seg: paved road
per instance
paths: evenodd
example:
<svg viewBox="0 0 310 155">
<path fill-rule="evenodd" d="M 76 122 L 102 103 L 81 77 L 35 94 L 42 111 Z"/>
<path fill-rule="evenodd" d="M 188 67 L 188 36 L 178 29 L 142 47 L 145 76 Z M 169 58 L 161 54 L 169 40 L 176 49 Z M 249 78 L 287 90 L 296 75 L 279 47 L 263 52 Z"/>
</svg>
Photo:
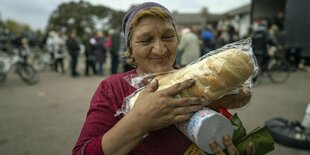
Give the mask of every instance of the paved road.
<svg viewBox="0 0 310 155">
<path fill-rule="evenodd" d="M 83 77 L 72 79 L 67 75 L 63 75 L 51 72 L 45 72 L 40 75 L 41 79 L 37 85 L 29 86 L 25 84 L 14 74 L 10 74 L 7 82 L 0 86 L 0 154 L 13 155 L 69 155 L 79 133 L 87 111 L 91 97 L 103 77 Z M 238 110 L 239 116 L 248 130 L 253 129 L 258 126 L 262 126 L 266 120 L 278 116 L 287 118 L 291 120 L 298 120 L 302 119 L 305 109 L 310 99 L 310 81 L 310 73 L 302 72 L 295 72 L 285 84 L 277 85 L 273 84 L 267 79 L 263 79 L 262 84 L 253 89 L 253 97 L 250 105 L 245 108 Z M 269 155 L 305 155 L 310 153 L 305 151 L 290 148 L 279 145 L 276 145 L 276 149 Z"/>
</svg>

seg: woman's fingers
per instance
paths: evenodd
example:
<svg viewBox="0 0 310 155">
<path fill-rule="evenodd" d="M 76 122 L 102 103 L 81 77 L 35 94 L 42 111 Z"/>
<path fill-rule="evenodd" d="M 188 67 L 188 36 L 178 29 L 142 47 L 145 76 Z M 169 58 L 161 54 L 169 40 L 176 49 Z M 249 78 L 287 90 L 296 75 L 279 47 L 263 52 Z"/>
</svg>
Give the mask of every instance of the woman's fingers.
<svg viewBox="0 0 310 155">
<path fill-rule="evenodd" d="M 226 148 L 229 155 L 239 155 L 239 152 L 232 142 L 231 138 L 228 136 L 224 136 L 223 138 L 223 142 Z M 211 150 L 215 153 L 213 154 L 220 155 L 224 155 L 224 152 L 223 152 L 221 147 L 216 142 L 212 141 L 209 143 Z"/>
<path fill-rule="evenodd" d="M 201 105 L 191 105 L 193 106 L 183 107 L 179 107 L 174 109 L 173 112 L 175 115 L 179 115 L 190 114 L 195 112 L 201 109 L 202 108 Z"/>
<path fill-rule="evenodd" d="M 192 115 L 192 113 L 187 113 L 189 114 L 180 115 L 176 115 L 173 119 L 174 122 L 176 123 L 185 121 L 189 119 Z"/>
<path fill-rule="evenodd" d="M 188 88 L 189 88 L 195 84 L 195 80 L 194 79 L 190 79 L 180 83 L 178 83 L 168 88 L 161 91 L 161 93 L 166 94 L 170 96 L 174 96 L 178 94 L 182 91 Z"/>
<path fill-rule="evenodd" d="M 191 97 L 189 98 L 173 98 L 170 103 L 170 106 L 175 107 L 182 107 L 194 105 L 202 105 L 203 101 L 199 98 L 195 97 Z"/>
<path fill-rule="evenodd" d="M 226 147 L 229 154 L 230 155 L 239 155 L 239 153 L 237 149 L 232 142 L 230 137 L 228 136 L 224 136 L 223 139 L 224 144 Z"/>
<path fill-rule="evenodd" d="M 254 155 L 255 154 L 255 150 L 254 143 L 253 142 L 249 142 L 247 145 L 246 150 L 246 155 Z"/>
<path fill-rule="evenodd" d="M 202 103 L 203 107 L 205 107 L 212 103 L 212 102 L 208 97 L 206 94 L 201 98 L 201 101 L 204 101 Z"/>
<path fill-rule="evenodd" d="M 145 89 L 149 92 L 155 92 L 158 88 L 158 80 L 157 79 L 153 79 L 146 87 Z"/>
<path fill-rule="evenodd" d="M 170 100 L 169 105 L 169 106 L 171 110 L 172 111 L 168 112 L 174 115 L 181 115 L 193 113 L 201 109 L 202 109 L 202 101 L 198 98 L 193 97 L 191 98 L 182 98 L 174 99 L 174 98 Z"/>
<path fill-rule="evenodd" d="M 225 155 L 221 148 L 215 141 L 211 141 L 209 144 L 209 145 L 211 149 L 215 155 Z"/>
<path fill-rule="evenodd" d="M 149 109 L 148 115 L 149 119 L 154 122 L 153 125 L 158 127 L 165 126 L 179 122 L 184 121 L 190 118 L 193 113 L 201 109 L 203 100 L 196 97 L 182 98 L 175 98 L 175 96 L 181 92 L 181 91 L 190 87 L 195 84 L 195 80 L 187 80 L 183 82 L 174 85 L 166 89 L 161 90 L 157 91 L 159 85 L 157 80 L 153 80 L 152 82 L 148 84 L 143 92 L 141 92 L 139 101 L 142 102 L 148 100 L 147 104 L 144 105 L 142 109 Z"/>
</svg>

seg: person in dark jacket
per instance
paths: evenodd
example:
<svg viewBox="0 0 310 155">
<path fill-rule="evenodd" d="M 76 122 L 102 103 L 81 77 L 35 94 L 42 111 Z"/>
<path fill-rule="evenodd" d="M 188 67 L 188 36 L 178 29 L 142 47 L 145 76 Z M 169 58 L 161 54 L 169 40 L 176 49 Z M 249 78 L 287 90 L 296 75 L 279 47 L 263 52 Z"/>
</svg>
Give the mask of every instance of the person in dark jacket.
<svg viewBox="0 0 310 155">
<path fill-rule="evenodd" d="M 95 75 L 97 74 L 96 65 L 96 56 L 95 52 L 96 48 L 95 45 L 96 47 L 96 41 L 95 37 L 91 37 L 90 39 L 86 39 L 84 42 L 85 46 L 86 46 L 85 51 L 86 60 L 85 65 L 86 63 L 85 68 L 85 76 L 88 76 L 89 74 L 89 70 L 92 70 Z"/>
<path fill-rule="evenodd" d="M 118 67 L 119 63 L 119 54 L 118 54 L 119 52 L 121 39 L 119 30 L 117 29 L 112 35 L 112 44 L 110 52 L 111 52 L 111 74 L 116 74 L 117 72 Z"/>
<path fill-rule="evenodd" d="M 213 35 L 211 27 L 209 27 L 207 28 L 201 32 L 200 37 L 200 38 L 202 42 L 200 54 L 200 56 L 202 56 L 206 54 L 215 49 L 214 38 L 214 33 Z"/>
<path fill-rule="evenodd" d="M 264 71 L 266 70 L 266 63 L 269 61 L 270 57 L 268 53 L 268 46 L 275 46 L 275 43 L 273 39 L 272 40 L 267 30 L 267 26 L 266 22 L 262 22 L 253 34 L 252 39 L 252 43 L 253 51 L 257 59 L 258 65 L 259 65 L 261 70 Z"/>
<path fill-rule="evenodd" d="M 80 76 L 79 75 L 76 69 L 77 67 L 78 59 L 80 48 L 77 38 L 76 33 L 75 31 L 72 31 L 69 38 L 68 39 L 66 43 L 68 51 L 71 57 L 71 61 L 70 65 L 71 71 L 71 76 L 74 77 Z"/>
<path fill-rule="evenodd" d="M 98 65 L 98 69 L 97 73 L 100 75 L 104 75 L 104 70 L 103 66 L 105 62 L 106 58 L 106 48 L 104 46 L 104 40 L 103 36 L 104 37 L 102 32 L 98 32 L 96 38 L 95 37 L 96 42 L 95 49 L 96 58 Z"/>
</svg>

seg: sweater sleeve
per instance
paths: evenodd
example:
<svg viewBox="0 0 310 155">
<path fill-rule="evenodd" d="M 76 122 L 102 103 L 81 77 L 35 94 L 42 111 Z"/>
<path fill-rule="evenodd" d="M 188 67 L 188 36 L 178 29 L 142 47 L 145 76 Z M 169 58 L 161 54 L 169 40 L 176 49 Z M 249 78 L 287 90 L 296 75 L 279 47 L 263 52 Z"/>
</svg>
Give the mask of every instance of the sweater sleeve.
<svg viewBox="0 0 310 155">
<path fill-rule="evenodd" d="M 104 134 L 114 126 L 120 118 L 114 116 L 117 105 L 114 94 L 111 87 L 107 82 L 103 81 L 97 89 L 91 101 L 90 107 L 84 124 L 77 142 L 73 150 L 73 155 L 103 155 L 103 151 L 101 145 L 101 140 Z"/>
</svg>

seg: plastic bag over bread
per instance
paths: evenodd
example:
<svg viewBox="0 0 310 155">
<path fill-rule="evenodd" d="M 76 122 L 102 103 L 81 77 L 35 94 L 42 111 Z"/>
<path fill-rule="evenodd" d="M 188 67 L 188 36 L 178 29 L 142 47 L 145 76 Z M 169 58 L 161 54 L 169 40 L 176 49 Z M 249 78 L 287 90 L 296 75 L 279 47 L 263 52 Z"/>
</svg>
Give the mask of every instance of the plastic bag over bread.
<svg viewBox="0 0 310 155">
<path fill-rule="evenodd" d="M 244 103 L 239 106 L 235 105 L 231 106 L 227 101 L 231 99 L 235 101 L 242 99 L 245 101 L 250 98 L 250 91 L 252 83 L 252 78 L 257 75 L 258 70 L 257 63 L 251 48 L 251 39 L 246 39 L 225 46 L 209 53 L 200 58 L 196 61 L 179 70 L 174 70 L 170 72 L 151 75 L 148 75 L 144 77 L 140 77 L 141 81 L 145 81 L 145 79 L 150 79 L 154 78 L 158 80 L 159 84 L 158 90 L 164 89 L 176 84 L 192 78 L 196 80 L 195 85 L 186 90 L 185 90 L 177 96 L 182 97 L 193 96 L 198 97 L 205 97 L 212 103 L 213 107 L 216 107 L 216 102 L 227 108 L 237 108 L 246 104 Z M 139 92 L 144 89 L 142 87 L 126 99 L 126 105 L 124 105 L 123 110 L 127 111 L 131 109 L 139 95 Z M 233 96 L 230 94 L 240 94 Z"/>
<path fill-rule="evenodd" d="M 189 96 L 202 97 L 206 95 L 209 100 L 215 100 L 224 95 L 228 92 L 239 86 L 247 80 L 252 74 L 254 66 L 249 55 L 241 50 L 242 49 L 232 48 L 216 54 L 206 58 L 197 63 L 193 64 L 175 72 L 168 74 L 161 75 L 155 78 L 159 81 L 159 87 L 165 88 L 188 79 L 193 78 L 197 81 L 194 86 L 182 92 L 181 96 Z"/>
</svg>

